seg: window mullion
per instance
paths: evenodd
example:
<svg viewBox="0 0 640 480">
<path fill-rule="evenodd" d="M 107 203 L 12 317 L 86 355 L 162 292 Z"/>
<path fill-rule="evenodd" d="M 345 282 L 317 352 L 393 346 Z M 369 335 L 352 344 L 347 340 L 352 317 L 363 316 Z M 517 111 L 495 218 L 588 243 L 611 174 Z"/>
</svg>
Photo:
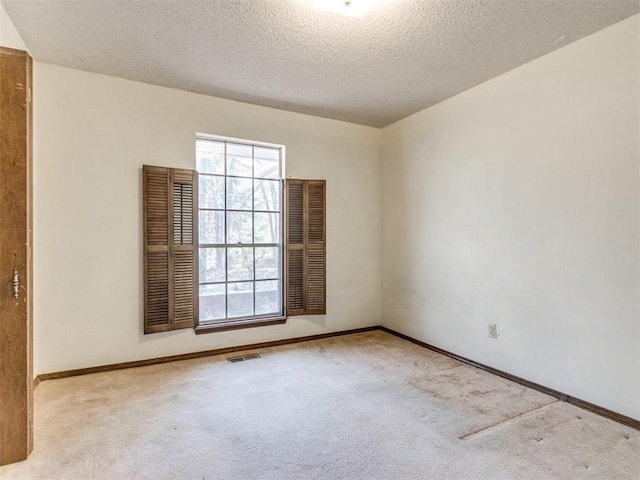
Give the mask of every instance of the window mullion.
<svg viewBox="0 0 640 480">
<path fill-rule="evenodd" d="M 225 318 L 228 318 L 228 303 L 229 299 L 228 294 L 228 270 L 229 266 L 228 261 L 228 247 L 226 246 L 228 242 L 228 223 L 227 215 L 228 217 L 227 208 L 227 167 L 228 163 L 227 152 L 227 142 L 224 142 L 224 210 L 225 208 L 224 217 L 224 230 L 225 248 L 224 246 L 225 254 Z"/>
<path fill-rule="evenodd" d="M 255 146 L 252 146 L 252 188 L 251 192 L 252 200 L 252 242 L 254 246 L 252 248 L 253 270 L 253 309 L 252 311 L 253 315 L 256 315 L 256 284 L 255 280 L 256 276 L 256 249 L 255 245 L 256 241 L 255 234 L 255 170 Z"/>
</svg>

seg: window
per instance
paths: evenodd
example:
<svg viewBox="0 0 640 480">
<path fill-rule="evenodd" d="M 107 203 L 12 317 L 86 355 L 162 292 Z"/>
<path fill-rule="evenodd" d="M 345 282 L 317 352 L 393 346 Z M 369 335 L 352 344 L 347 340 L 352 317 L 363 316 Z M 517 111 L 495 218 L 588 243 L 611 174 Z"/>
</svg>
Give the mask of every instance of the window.
<svg viewBox="0 0 640 480">
<path fill-rule="evenodd" d="M 283 147 L 202 136 L 196 139 L 196 171 L 143 165 L 144 334 L 194 327 L 196 333 L 283 323 L 286 316 L 305 315 L 321 315 L 326 313 L 326 181 L 319 180 L 282 179 Z"/>
<path fill-rule="evenodd" d="M 198 137 L 196 141 L 196 167 L 198 174 L 199 248 L 199 325 L 233 321 L 238 319 L 283 316 L 282 295 L 281 185 L 282 147 L 243 143 L 213 138 Z"/>
</svg>

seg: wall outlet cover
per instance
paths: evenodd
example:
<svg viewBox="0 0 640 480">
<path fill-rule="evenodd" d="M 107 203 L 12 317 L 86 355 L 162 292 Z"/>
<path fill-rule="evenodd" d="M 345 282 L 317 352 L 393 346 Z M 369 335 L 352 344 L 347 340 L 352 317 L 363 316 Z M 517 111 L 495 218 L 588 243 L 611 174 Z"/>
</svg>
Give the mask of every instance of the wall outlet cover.
<svg viewBox="0 0 640 480">
<path fill-rule="evenodd" d="M 488 330 L 489 338 L 497 339 L 497 325 L 495 324 L 489 324 L 488 326 Z"/>
</svg>

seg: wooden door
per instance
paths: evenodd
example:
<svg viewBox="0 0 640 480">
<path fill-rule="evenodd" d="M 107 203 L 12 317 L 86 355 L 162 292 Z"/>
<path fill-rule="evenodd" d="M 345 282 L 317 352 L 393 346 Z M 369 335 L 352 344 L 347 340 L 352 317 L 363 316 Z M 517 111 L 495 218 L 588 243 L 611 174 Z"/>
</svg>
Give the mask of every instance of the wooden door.
<svg viewBox="0 0 640 480">
<path fill-rule="evenodd" d="M 32 362 L 32 329 L 31 180 L 31 80 L 32 59 L 26 52 L 0 47 L 0 465 L 24 460 L 32 449 L 32 393 L 33 385 Z"/>
</svg>

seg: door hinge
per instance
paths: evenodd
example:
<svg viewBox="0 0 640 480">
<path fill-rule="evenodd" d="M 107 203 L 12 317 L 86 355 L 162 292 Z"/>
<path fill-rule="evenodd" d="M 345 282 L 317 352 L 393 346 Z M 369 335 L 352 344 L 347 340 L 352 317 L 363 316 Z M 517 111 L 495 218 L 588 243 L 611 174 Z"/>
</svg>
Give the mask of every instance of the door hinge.
<svg viewBox="0 0 640 480">
<path fill-rule="evenodd" d="M 16 300 L 19 296 L 19 285 L 20 287 L 19 281 L 18 270 L 14 268 L 13 275 L 13 288 L 14 292 L 13 295 Z"/>
</svg>

